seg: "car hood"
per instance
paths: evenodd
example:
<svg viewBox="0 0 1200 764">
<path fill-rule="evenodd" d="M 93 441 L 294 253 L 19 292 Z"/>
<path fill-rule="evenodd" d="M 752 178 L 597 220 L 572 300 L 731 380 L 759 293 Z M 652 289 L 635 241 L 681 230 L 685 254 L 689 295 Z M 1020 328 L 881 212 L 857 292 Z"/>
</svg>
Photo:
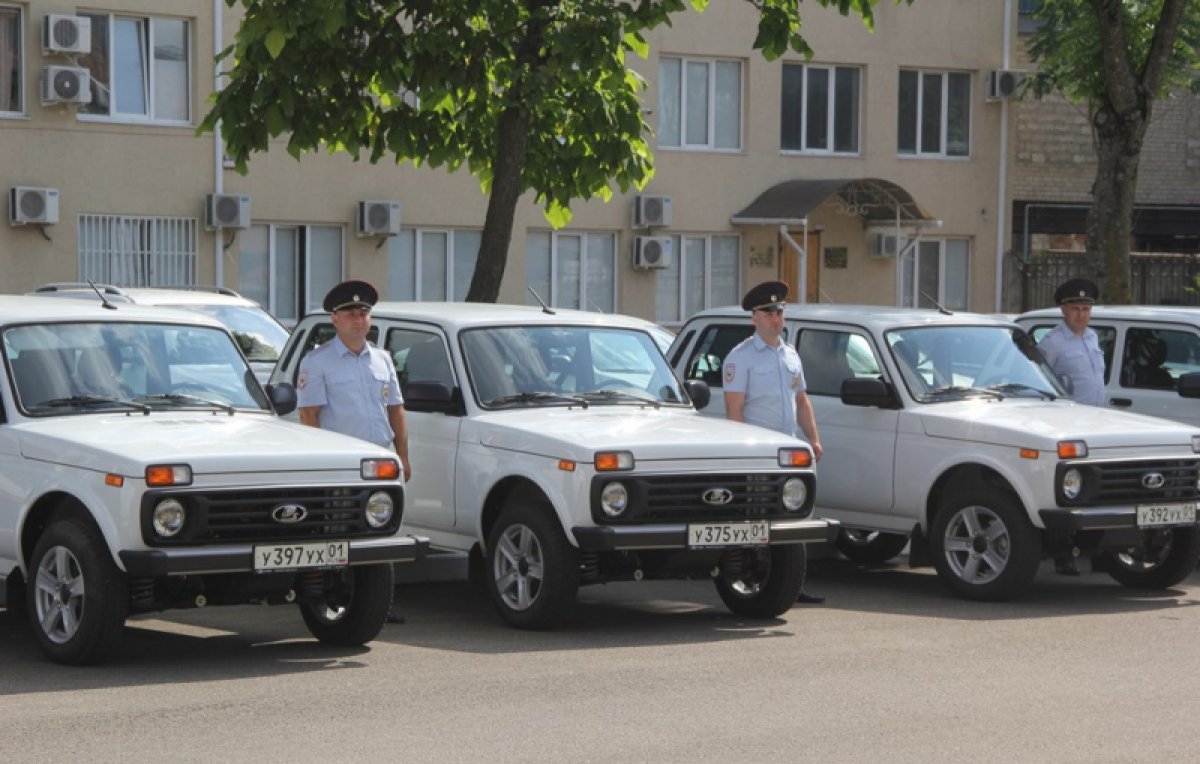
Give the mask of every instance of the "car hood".
<svg viewBox="0 0 1200 764">
<path fill-rule="evenodd" d="M 726 420 L 703 417 L 693 410 L 665 408 L 657 410 L 626 406 L 593 406 L 586 410 L 575 408 L 538 408 L 535 416 L 527 409 L 488 413 L 475 419 L 481 445 L 540 454 L 554 458 L 569 458 L 581 462 L 592 462 L 595 451 L 618 450 L 632 452 L 636 460 L 741 459 L 766 459 L 777 465 L 779 448 L 799 446 L 803 442 L 768 429 Z"/>
<path fill-rule="evenodd" d="M 239 413 L 232 415 L 204 413 L 165 412 L 149 414 L 88 415 L 26 421 L 11 428 L 17 433 L 20 451 L 26 458 L 132 476 L 141 476 L 148 464 L 189 464 L 196 475 L 219 473 L 359 470 L 361 459 L 394 456 L 392 452 L 361 440 L 283 420 L 272 415 Z"/>
<path fill-rule="evenodd" d="M 1010 398 L 1003 400 L 976 399 L 923 405 L 916 409 L 925 433 L 930 436 L 1019 447 L 1034 447 L 1044 451 L 1054 451 L 1059 440 L 1084 440 L 1090 449 L 1185 446 L 1190 450 L 1192 435 L 1200 435 L 1200 429 L 1163 419 L 1064 401 L 1016 400 Z"/>
</svg>

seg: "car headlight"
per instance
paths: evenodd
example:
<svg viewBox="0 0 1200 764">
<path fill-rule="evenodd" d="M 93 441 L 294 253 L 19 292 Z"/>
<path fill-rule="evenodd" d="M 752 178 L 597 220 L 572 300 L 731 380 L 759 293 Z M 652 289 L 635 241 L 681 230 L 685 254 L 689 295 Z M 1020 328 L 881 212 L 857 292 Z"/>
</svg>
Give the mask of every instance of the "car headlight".
<svg viewBox="0 0 1200 764">
<path fill-rule="evenodd" d="M 782 501 L 786 510 L 791 511 L 795 511 L 803 507 L 806 500 L 808 491 L 806 483 L 800 478 L 796 477 L 792 477 L 784 482 L 782 494 Z"/>
<path fill-rule="evenodd" d="M 1062 491 L 1064 496 L 1068 499 L 1073 500 L 1078 498 L 1082 490 L 1083 484 L 1083 480 L 1081 472 L 1076 468 L 1072 468 L 1065 471 L 1062 478 Z"/>
<path fill-rule="evenodd" d="M 378 491 L 371 494 L 367 500 L 365 516 L 369 526 L 374 529 L 384 528 L 392 520 L 395 508 L 391 495 L 384 491 Z"/>
<path fill-rule="evenodd" d="M 176 536 L 183 528 L 186 518 L 186 509 L 180 501 L 174 498 L 167 498 L 157 503 L 154 508 L 152 516 L 152 522 L 155 533 L 161 538 L 170 538 Z"/>
<path fill-rule="evenodd" d="M 607 516 L 615 518 L 623 514 L 628 507 L 629 503 L 628 491 L 623 483 L 614 481 L 606 484 L 603 489 L 600 498 L 600 504 L 603 511 Z"/>
</svg>

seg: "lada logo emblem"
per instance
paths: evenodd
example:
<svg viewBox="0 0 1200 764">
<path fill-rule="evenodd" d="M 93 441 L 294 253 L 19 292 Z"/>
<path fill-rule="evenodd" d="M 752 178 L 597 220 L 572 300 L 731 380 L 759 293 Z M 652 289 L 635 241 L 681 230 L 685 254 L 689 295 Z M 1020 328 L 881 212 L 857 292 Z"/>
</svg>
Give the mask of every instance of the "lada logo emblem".
<svg viewBox="0 0 1200 764">
<path fill-rule="evenodd" d="M 297 504 L 283 504 L 274 508 L 271 513 L 272 518 L 277 522 L 283 524 L 292 524 L 300 522 L 307 516 L 307 510 L 304 506 Z"/>
<path fill-rule="evenodd" d="M 733 498 L 733 493 L 729 489 L 721 487 L 707 489 L 702 495 L 702 501 L 708 505 L 717 506 L 722 506 L 728 504 Z"/>
<path fill-rule="evenodd" d="M 1156 472 L 1149 472 L 1142 475 L 1141 482 L 1144 487 L 1151 490 L 1159 489 L 1164 486 L 1166 481 L 1163 474 Z"/>
</svg>

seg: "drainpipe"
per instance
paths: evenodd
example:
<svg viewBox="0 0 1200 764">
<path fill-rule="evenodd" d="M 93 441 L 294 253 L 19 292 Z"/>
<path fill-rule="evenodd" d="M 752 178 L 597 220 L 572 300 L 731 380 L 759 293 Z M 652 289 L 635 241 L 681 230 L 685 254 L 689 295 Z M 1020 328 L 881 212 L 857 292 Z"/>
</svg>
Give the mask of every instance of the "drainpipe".
<svg viewBox="0 0 1200 764">
<path fill-rule="evenodd" d="M 1006 175 L 1008 154 L 1009 99 L 1001 101 L 1001 116 L 998 167 L 998 197 L 996 220 L 995 281 L 995 313 L 1003 312 L 1004 251 L 1007 214 L 1007 204 Z M 1009 69 L 1013 13 L 1013 0 L 1005 0 L 1004 11 L 1003 56 L 1003 69 Z"/>
<path fill-rule="evenodd" d="M 213 48 L 214 70 L 214 92 L 221 90 L 220 64 L 216 62 L 216 57 L 222 49 L 222 0 L 213 0 Z M 223 145 L 220 122 L 216 122 L 213 132 L 214 167 L 214 193 L 219 194 L 223 193 Z M 223 236 L 221 229 L 217 229 L 214 236 L 214 286 L 223 287 L 223 265 L 224 249 L 222 240 Z"/>
</svg>

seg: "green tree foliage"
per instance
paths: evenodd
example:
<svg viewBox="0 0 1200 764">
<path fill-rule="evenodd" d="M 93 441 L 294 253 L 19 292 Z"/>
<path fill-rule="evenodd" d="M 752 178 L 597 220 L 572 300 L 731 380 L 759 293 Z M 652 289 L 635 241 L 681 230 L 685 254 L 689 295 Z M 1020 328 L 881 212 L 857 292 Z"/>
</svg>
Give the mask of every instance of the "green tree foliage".
<svg viewBox="0 0 1200 764">
<path fill-rule="evenodd" d="M 210 131 L 220 124 L 223 138 L 239 172 L 247 173 L 250 154 L 267 150 L 270 140 L 287 135 L 287 150 L 296 157 L 323 148 L 376 162 L 383 158 L 456 170 L 465 164 L 489 198 L 479 257 L 467 300 L 491 303 L 499 294 L 518 198 L 531 190 L 554 226 L 567 224 L 573 199 L 611 198 L 614 183 L 622 192 L 643 187 L 654 171 L 640 97 L 645 82 L 625 65 L 627 54 L 649 55 L 645 34 L 684 10 L 703 11 L 708 0 L 225 0 L 245 10 L 235 42 L 220 55 L 228 78 L 199 130 Z M 789 50 L 812 55 L 802 35 L 798 0 L 743 0 L 760 15 L 754 47 L 770 60 Z M 846 15 L 857 14 L 870 28 L 876 0 L 815 0 Z"/>
<path fill-rule="evenodd" d="M 1130 237 L 1141 150 L 1155 102 L 1176 92 L 1196 92 L 1200 77 L 1200 0 L 1043 0 L 1035 16 L 1042 22 L 1031 42 L 1030 55 L 1039 68 L 1030 85 L 1036 97 L 1057 90 L 1075 103 L 1086 104 L 1093 128 L 1098 163 L 1086 228 L 1088 253 L 1104 280 L 1104 297 L 1109 303 L 1131 302 Z"/>
</svg>

